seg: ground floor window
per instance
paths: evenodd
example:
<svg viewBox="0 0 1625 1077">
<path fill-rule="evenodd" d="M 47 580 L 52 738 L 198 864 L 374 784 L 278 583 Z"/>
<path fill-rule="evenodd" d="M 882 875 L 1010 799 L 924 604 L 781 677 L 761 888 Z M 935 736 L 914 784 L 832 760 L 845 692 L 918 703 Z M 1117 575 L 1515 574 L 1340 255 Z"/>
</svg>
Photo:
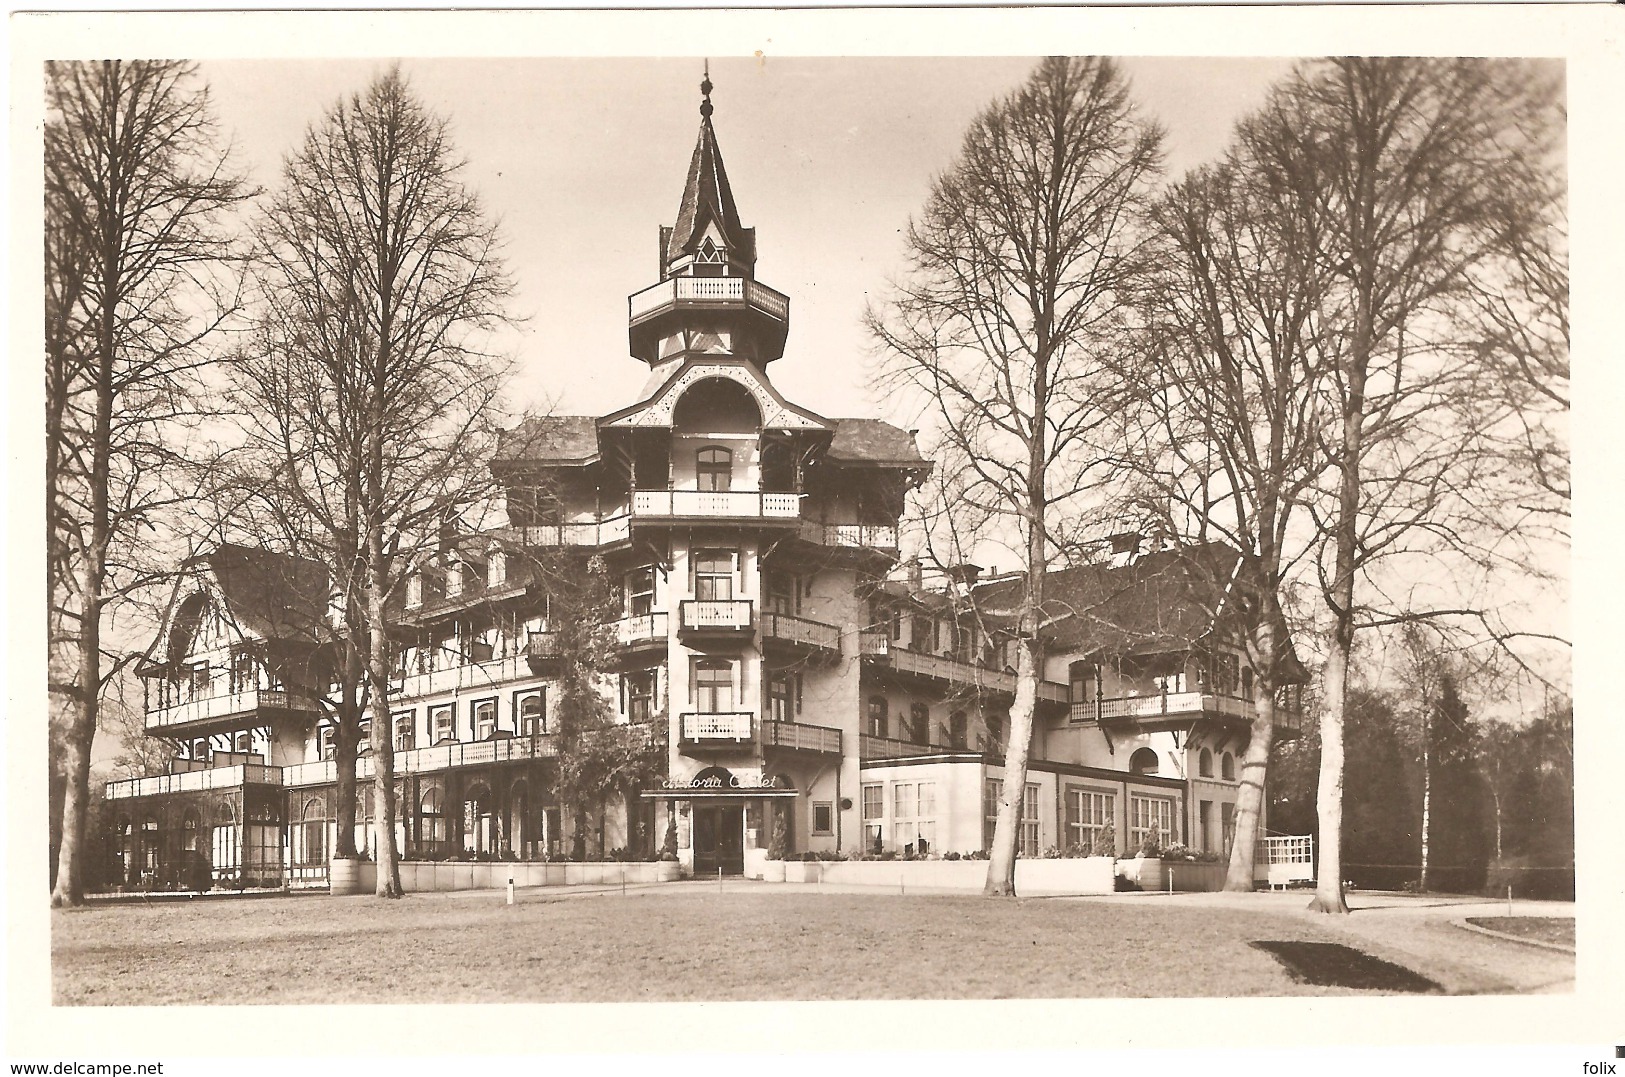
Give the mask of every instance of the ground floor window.
<svg viewBox="0 0 1625 1077">
<path fill-rule="evenodd" d="M 1023 791 L 1017 836 L 1017 852 L 1019 856 L 1035 857 L 1040 855 L 1039 840 L 1039 785 L 1027 784 Z M 984 849 L 992 850 L 1000 800 L 1003 794 L 1003 779 L 987 779 L 984 786 Z"/>
<path fill-rule="evenodd" d="M 296 839 L 293 854 L 293 862 L 298 865 L 310 865 L 325 864 L 328 858 L 326 848 L 327 822 L 324 805 L 320 799 L 313 798 L 305 804 L 301 821 L 295 834 Z"/>
<path fill-rule="evenodd" d="M 420 800 L 420 831 L 422 843 L 428 851 L 439 851 L 447 839 L 447 830 L 442 795 L 439 789 L 432 788 L 424 792 Z"/>
<path fill-rule="evenodd" d="M 862 785 L 862 815 L 864 823 L 865 841 L 866 848 L 877 851 L 881 848 L 883 836 L 882 832 L 884 813 L 884 786 L 878 783 Z"/>
<path fill-rule="evenodd" d="M 813 836 L 824 836 L 833 834 L 833 804 L 829 802 L 815 802 L 812 806 L 812 819 L 811 828 Z"/>
<path fill-rule="evenodd" d="M 1173 821 L 1173 802 L 1170 798 L 1135 795 L 1131 797 L 1130 844 L 1130 853 L 1137 853 L 1154 835 L 1159 845 L 1166 846 L 1178 840 Z"/>
<path fill-rule="evenodd" d="M 1099 792 L 1077 787 L 1068 787 L 1065 794 L 1066 831 L 1065 839 L 1068 846 L 1080 850 L 1093 851 L 1099 849 L 1104 855 L 1107 845 L 1115 846 L 1116 838 L 1114 816 L 1115 797 L 1112 793 Z"/>
<path fill-rule="evenodd" d="M 927 853 L 935 844 L 935 782 L 899 782 L 893 784 L 893 841 L 899 849 L 911 849 L 916 853 Z"/>
<path fill-rule="evenodd" d="M 1235 805 L 1231 803 L 1223 803 L 1221 807 L 1222 833 L 1222 850 L 1224 854 L 1228 855 L 1232 847 L 1236 834 Z"/>
</svg>

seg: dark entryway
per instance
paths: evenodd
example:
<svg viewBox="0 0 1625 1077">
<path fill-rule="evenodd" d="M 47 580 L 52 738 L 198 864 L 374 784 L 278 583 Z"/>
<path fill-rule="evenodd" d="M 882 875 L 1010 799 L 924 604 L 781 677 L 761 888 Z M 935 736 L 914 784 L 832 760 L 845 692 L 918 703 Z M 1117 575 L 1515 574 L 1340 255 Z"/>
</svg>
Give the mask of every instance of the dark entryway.
<svg viewBox="0 0 1625 1077">
<path fill-rule="evenodd" d="M 722 875 L 741 875 L 744 870 L 744 806 L 707 805 L 694 807 L 693 840 L 695 873 L 697 877 L 715 876 L 720 869 Z"/>
</svg>

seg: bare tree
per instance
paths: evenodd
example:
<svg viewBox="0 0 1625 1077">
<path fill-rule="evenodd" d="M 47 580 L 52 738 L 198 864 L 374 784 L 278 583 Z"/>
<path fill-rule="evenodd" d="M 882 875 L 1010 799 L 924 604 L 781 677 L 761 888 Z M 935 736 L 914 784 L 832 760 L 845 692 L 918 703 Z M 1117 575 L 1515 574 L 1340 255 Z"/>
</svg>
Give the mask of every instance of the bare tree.
<svg viewBox="0 0 1625 1077">
<path fill-rule="evenodd" d="M 53 787 L 62 790 L 52 904 L 81 903 L 90 754 L 102 696 L 123 662 L 107 661 L 104 619 L 119 605 L 165 576 L 174 565 L 161 540 L 174 511 L 197 493 L 181 448 L 200 414 L 200 370 L 211 361 L 207 339 L 238 307 L 232 275 L 219 273 L 233 253 L 223 217 L 247 193 L 219 143 L 206 90 L 185 62 L 51 62 L 46 67 L 45 209 L 48 584 Z"/>
<path fill-rule="evenodd" d="M 1046 575 L 1061 539 L 1076 527 L 1076 505 L 1114 472 L 1104 447 L 1117 442 L 1121 420 L 1104 354 L 1122 345 L 1131 286 L 1144 269 L 1142 224 L 1148 185 L 1160 170 L 1160 129 L 1138 118 L 1121 69 L 1105 58 L 1053 58 L 1043 61 L 1020 89 L 987 109 L 970 127 L 955 165 L 935 182 L 929 202 L 908 230 L 909 272 L 883 310 L 870 310 L 867 324 L 885 352 L 891 383 L 922 398 L 934 418 L 944 480 L 961 512 L 960 532 L 981 532 L 1011 545 L 1025 578 L 1017 620 L 1017 677 L 986 894 L 1013 895 L 1016 841 L 1044 652 L 1041 635 Z"/>
<path fill-rule="evenodd" d="M 1296 675 L 1282 592 L 1307 550 L 1300 506 L 1321 469 L 1322 410 L 1317 392 L 1331 317 L 1325 274 L 1316 262 L 1289 190 L 1263 182 L 1239 145 L 1218 165 L 1199 169 L 1174 186 L 1155 208 L 1164 251 L 1146 294 L 1145 329 L 1148 348 L 1128 356 L 1123 380 L 1139 389 L 1138 468 L 1142 476 L 1139 513 L 1181 540 L 1182 555 L 1220 600 L 1224 621 L 1238 632 L 1255 678 L 1255 712 L 1242 763 L 1236 825 L 1224 889 L 1252 890 L 1256 844 L 1280 690 Z"/>
<path fill-rule="evenodd" d="M 258 348 L 240 364 L 239 392 L 276 498 L 285 502 L 329 561 L 337 608 L 349 639 L 364 644 L 364 676 L 374 761 L 378 896 L 398 897 L 401 891 L 395 835 L 396 795 L 389 706 L 391 602 L 401 596 L 409 572 L 436 557 L 442 536 L 492 491 L 486 462 L 493 444 L 498 396 L 509 366 L 481 349 L 488 331 L 501 321 L 510 285 L 498 259 L 496 230 L 462 180 L 446 121 L 427 110 L 397 68 L 331 108 L 284 164 L 282 183 L 259 223 L 262 300 Z"/>
<path fill-rule="evenodd" d="M 1484 605 L 1438 604 L 1418 595 L 1418 577 L 1448 573 L 1451 557 L 1485 568 L 1505 553 L 1515 534 L 1481 510 L 1501 465 L 1487 434 L 1507 418 L 1494 390 L 1500 371 L 1484 360 L 1480 336 L 1466 330 L 1478 272 L 1508 248 L 1510 237 L 1533 237 L 1551 191 L 1541 172 L 1552 155 L 1552 82 L 1536 67 L 1507 60 L 1336 59 L 1302 66 L 1282 84 L 1242 135 L 1265 180 L 1291 192 L 1318 263 L 1338 279 L 1329 294 L 1340 316 L 1342 345 L 1319 383 L 1332 420 L 1326 440 L 1327 483 L 1309 505 L 1325 545 L 1317 579 L 1332 622 L 1321 709 L 1320 860 L 1313 910 L 1346 913 L 1341 865 L 1343 717 L 1355 631 L 1416 618 L 1461 615 L 1488 623 Z M 1376 570 L 1379 565 L 1408 585 L 1395 594 Z"/>
</svg>

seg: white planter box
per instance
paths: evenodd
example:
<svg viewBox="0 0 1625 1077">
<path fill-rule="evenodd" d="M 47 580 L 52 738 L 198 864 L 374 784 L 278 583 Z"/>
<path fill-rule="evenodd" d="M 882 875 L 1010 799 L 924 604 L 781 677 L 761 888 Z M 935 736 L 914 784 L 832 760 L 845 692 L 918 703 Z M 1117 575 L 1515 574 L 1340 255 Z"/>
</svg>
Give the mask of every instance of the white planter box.
<svg viewBox="0 0 1625 1077">
<path fill-rule="evenodd" d="M 1144 891 L 1155 891 L 1165 889 L 1165 877 L 1163 873 L 1163 863 L 1162 858 L 1142 857 L 1117 860 L 1116 873 Z"/>
</svg>

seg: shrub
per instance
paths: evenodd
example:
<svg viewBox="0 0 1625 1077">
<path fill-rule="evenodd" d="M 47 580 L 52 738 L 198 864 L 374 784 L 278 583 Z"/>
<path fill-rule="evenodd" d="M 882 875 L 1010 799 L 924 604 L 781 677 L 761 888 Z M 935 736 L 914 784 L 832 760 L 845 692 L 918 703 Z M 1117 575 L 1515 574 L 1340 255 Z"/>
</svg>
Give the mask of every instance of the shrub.
<svg viewBox="0 0 1625 1077">
<path fill-rule="evenodd" d="M 766 859 L 783 861 L 786 857 L 787 839 L 787 829 L 784 812 L 775 811 L 769 842 L 766 854 Z"/>
<path fill-rule="evenodd" d="M 1117 854 L 1115 836 L 1107 831 L 1102 831 L 1096 835 L 1090 846 L 1088 855 L 1097 857 L 1101 856 L 1115 858 Z"/>
<path fill-rule="evenodd" d="M 675 814 L 668 814 L 668 824 L 663 839 L 661 849 L 661 859 L 669 862 L 677 859 L 678 839 L 676 820 Z"/>
<path fill-rule="evenodd" d="M 1137 883 L 1130 879 L 1120 875 L 1115 877 L 1114 884 L 1115 891 L 1120 892 L 1138 892 L 1141 888 Z"/>
<path fill-rule="evenodd" d="M 957 852 L 951 852 L 944 854 L 944 859 L 950 861 L 957 861 L 961 859 L 961 855 Z"/>
<path fill-rule="evenodd" d="M 1162 843 L 1159 825 L 1154 823 L 1143 840 L 1138 851 L 1139 857 L 1159 857 L 1162 852 Z"/>
</svg>

